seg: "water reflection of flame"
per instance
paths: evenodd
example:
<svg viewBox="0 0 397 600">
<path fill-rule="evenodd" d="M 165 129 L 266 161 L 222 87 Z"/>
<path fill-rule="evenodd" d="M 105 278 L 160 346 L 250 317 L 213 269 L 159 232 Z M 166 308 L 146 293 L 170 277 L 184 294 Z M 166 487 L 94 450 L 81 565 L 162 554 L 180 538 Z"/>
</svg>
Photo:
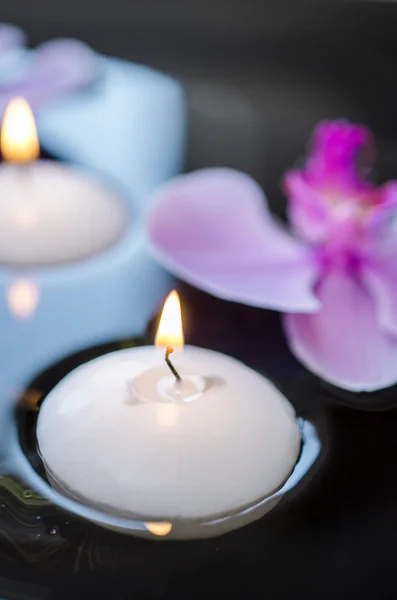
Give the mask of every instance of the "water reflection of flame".
<svg viewBox="0 0 397 600">
<path fill-rule="evenodd" d="M 34 281 L 27 279 L 18 279 L 9 286 L 7 290 L 7 303 L 11 313 L 19 319 L 26 319 L 32 316 L 36 311 L 39 301 L 40 294 L 38 286 Z"/>
<path fill-rule="evenodd" d="M 148 531 L 153 534 L 159 536 L 165 536 L 169 534 L 172 528 L 172 524 L 168 522 L 159 522 L 155 523 L 155 522 L 152 523 L 146 522 L 145 525 Z"/>
</svg>

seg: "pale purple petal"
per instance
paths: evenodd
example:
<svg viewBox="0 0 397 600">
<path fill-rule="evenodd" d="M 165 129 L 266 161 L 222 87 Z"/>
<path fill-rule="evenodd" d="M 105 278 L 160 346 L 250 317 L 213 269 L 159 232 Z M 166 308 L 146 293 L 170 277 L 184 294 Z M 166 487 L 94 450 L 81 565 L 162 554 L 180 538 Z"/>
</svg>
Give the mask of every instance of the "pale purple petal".
<svg viewBox="0 0 397 600">
<path fill-rule="evenodd" d="M 332 223 L 332 217 L 331 208 L 324 200 L 321 194 L 308 184 L 300 171 L 290 171 L 284 179 L 283 186 L 289 199 L 288 208 L 288 213 L 290 221 L 296 234 L 303 239 L 312 243 L 317 243 L 321 241 L 325 238 Z"/>
<path fill-rule="evenodd" d="M 389 246 L 391 244 L 397 248 L 397 240 L 395 235 L 395 231 L 389 231 L 389 225 L 396 213 L 397 205 L 397 181 L 390 181 L 378 188 L 373 196 L 374 202 L 368 213 L 365 225 L 366 230 L 371 234 L 378 237 L 383 246 L 386 240 Z M 373 239 L 376 243 L 376 238 Z"/>
<path fill-rule="evenodd" d="M 44 103 L 88 84 L 95 80 L 98 74 L 96 54 L 87 45 L 75 40 L 56 40 L 44 43 L 36 50 L 34 59 L 28 71 L 22 80 L 14 84 L 6 86 L 0 90 L 0 115 L 3 113 L 9 101 L 16 96 L 21 96 L 25 97 L 33 109 L 37 109 Z"/>
<path fill-rule="evenodd" d="M 361 270 L 361 276 L 372 296 L 375 304 L 376 313 L 379 326 L 383 331 L 397 336 L 397 254 L 391 263 L 368 263 L 364 265 Z"/>
<path fill-rule="evenodd" d="M 22 29 L 16 26 L 9 24 L 2 23 L 0 26 L 0 53 L 16 48 L 25 44 L 26 38 L 25 34 Z"/>
<path fill-rule="evenodd" d="M 285 229 L 276 223 L 267 210 L 265 198 L 259 186 L 248 176 L 230 169 L 208 169 L 178 178 L 165 186 L 159 193 L 149 217 L 148 230 L 151 243 L 159 260 L 178 276 L 216 296 L 256 306 L 303 312 L 318 310 L 319 303 L 312 290 L 317 277 L 317 265 L 310 250 L 287 233 Z"/>
<path fill-rule="evenodd" d="M 335 271 L 328 274 L 318 286 L 316 291 L 322 303 L 322 308 L 318 313 L 311 315 L 287 314 L 284 318 L 286 332 L 292 349 L 298 358 L 311 370 L 324 379 L 340 387 L 354 391 L 371 391 L 392 385 L 397 382 L 397 339 L 381 331 L 378 324 L 374 302 L 363 284 L 342 271 Z"/>
<path fill-rule="evenodd" d="M 377 193 L 378 203 L 371 208 L 364 217 L 362 221 L 362 230 L 360 247 L 362 254 L 369 258 L 372 263 L 379 264 L 384 268 L 388 269 L 394 267 L 397 263 L 397 182 L 391 181 L 377 189 Z"/>
<path fill-rule="evenodd" d="M 53 85 L 55 83 L 68 89 L 69 87 L 85 85 L 96 77 L 97 73 L 97 59 L 94 51 L 85 44 L 77 40 L 69 39 L 58 39 L 49 41 L 39 46 L 36 50 L 36 57 L 29 73 L 29 79 L 45 84 L 52 80 Z"/>
</svg>

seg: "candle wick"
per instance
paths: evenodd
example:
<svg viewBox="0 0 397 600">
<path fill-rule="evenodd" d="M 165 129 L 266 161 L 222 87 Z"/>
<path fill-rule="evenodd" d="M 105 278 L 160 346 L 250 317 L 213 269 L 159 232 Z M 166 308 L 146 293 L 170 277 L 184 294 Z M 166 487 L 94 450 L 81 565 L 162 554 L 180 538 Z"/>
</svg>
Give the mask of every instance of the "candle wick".
<svg viewBox="0 0 397 600">
<path fill-rule="evenodd" d="M 180 382 L 181 378 L 179 374 L 171 362 L 168 356 L 174 352 L 174 349 L 170 346 L 166 346 L 165 360 L 168 366 L 178 382 Z"/>
</svg>

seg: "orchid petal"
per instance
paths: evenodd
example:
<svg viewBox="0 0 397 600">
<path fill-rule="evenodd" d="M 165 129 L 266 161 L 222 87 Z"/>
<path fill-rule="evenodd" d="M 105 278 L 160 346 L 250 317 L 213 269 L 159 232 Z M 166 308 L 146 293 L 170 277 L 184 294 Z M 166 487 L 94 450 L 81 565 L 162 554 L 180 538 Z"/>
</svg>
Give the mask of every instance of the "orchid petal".
<svg viewBox="0 0 397 600">
<path fill-rule="evenodd" d="M 40 107 L 42 103 L 49 101 L 63 94 L 90 83 L 97 77 L 97 63 L 95 53 L 86 45 L 78 41 L 65 39 L 47 42 L 43 44 L 36 50 L 34 59 L 24 78 L 16 83 L 7 86 L 0 91 L 0 114 L 3 113 L 9 101 L 16 96 L 22 96 L 26 98 L 33 109 Z"/>
<path fill-rule="evenodd" d="M 322 195 L 309 185 L 300 171 L 291 171 L 284 177 L 284 187 L 289 199 L 288 211 L 289 217 L 295 233 L 300 237 L 312 243 L 316 243 L 323 240 L 332 224 L 332 217 L 329 205 L 323 201 Z"/>
<path fill-rule="evenodd" d="M 39 80 L 40 84 L 46 84 L 52 77 L 52 83 L 55 83 L 62 88 L 68 88 L 72 86 L 80 86 L 92 82 L 97 73 L 97 59 L 94 51 L 85 44 L 77 40 L 71 39 L 60 39 L 49 41 L 40 45 L 36 51 L 36 59 L 30 70 L 29 77 L 32 81 Z"/>
<path fill-rule="evenodd" d="M 319 303 L 312 291 L 317 275 L 317 266 L 310 251 L 273 220 L 267 209 L 264 196 L 260 188 L 250 177 L 230 169 L 208 169 L 180 177 L 168 184 L 160 191 L 149 217 L 149 236 L 158 259 L 176 275 L 216 296 L 256 306 L 284 310 L 306 312 L 318 309 Z"/>
<path fill-rule="evenodd" d="M 397 208 L 397 181 L 389 181 L 380 187 L 378 192 L 379 200 L 379 206 L 386 209 L 393 210 Z"/>
<path fill-rule="evenodd" d="M 377 189 L 374 195 L 376 201 L 369 212 L 365 227 L 369 234 L 373 236 L 374 250 L 377 245 L 383 248 L 392 247 L 397 248 L 397 244 L 396 231 L 389 225 L 395 225 L 394 221 L 394 217 L 396 213 L 397 205 L 397 182 L 390 181 Z"/>
<path fill-rule="evenodd" d="M 362 268 L 361 272 L 361 276 L 372 296 L 374 301 L 379 327 L 383 329 L 386 333 L 397 335 L 397 271 L 394 261 L 388 264 L 372 263 L 365 264 Z"/>
<path fill-rule="evenodd" d="M 325 190 L 329 193 L 349 194 L 367 192 L 373 187 L 364 180 L 373 159 L 373 142 L 371 133 L 366 127 L 353 125 L 343 121 L 321 122 L 315 129 L 312 139 L 312 150 L 311 155 L 306 165 L 304 173 L 307 180 L 314 188 Z M 364 158 L 360 165 L 358 160 Z"/>
<path fill-rule="evenodd" d="M 2 23 L 4 24 L 0 24 L 0 53 L 19 47 L 24 45 L 26 38 L 25 34 L 22 29 L 16 26 L 9 24 Z"/>
<path fill-rule="evenodd" d="M 317 293 L 322 303 L 322 309 L 314 315 L 287 314 L 284 318 L 285 329 L 292 349 L 298 358 L 311 370 L 324 379 L 340 387 L 354 391 L 371 391 L 392 385 L 397 382 L 397 339 L 381 331 L 376 318 L 376 308 L 370 295 L 362 283 L 342 271 L 333 271 L 326 275 L 317 288 Z"/>
</svg>

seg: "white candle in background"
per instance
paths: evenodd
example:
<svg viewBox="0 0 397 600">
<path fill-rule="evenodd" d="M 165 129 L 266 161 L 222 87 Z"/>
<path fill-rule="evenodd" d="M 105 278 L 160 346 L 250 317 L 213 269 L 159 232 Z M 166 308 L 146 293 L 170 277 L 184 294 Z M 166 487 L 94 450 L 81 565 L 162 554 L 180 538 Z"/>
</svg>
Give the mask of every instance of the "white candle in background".
<svg viewBox="0 0 397 600">
<path fill-rule="evenodd" d="M 53 161 L 35 161 L 39 154 L 39 145 L 33 116 L 25 99 L 17 98 L 10 103 L 4 116 L 1 137 L 1 149 L 6 162 L 0 166 L 0 264 L 20 267 L 54 265 L 86 258 L 104 250 L 117 242 L 124 235 L 128 218 L 124 205 L 114 194 L 99 183 L 69 167 Z"/>
<path fill-rule="evenodd" d="M 228 515 L 237 514 L 258 503 L 281 487 L 294 468 L 300 449 L 301 437 L 293 408 L 268 380 L 233 358 L 205 349 L 184 346 L 179 301 L 174 291 L 167 300 L 156 341 L 159 347 L 142 347 L 114 352 L 89 362 L 74 370 L 49 393 L 40 410 L 37 432 L 39 448 L 51 482 L 65 493 L 91 506 L 122 516 L 142 519 L 152 534 L 172 537 L 181 522 L 185 528 L 182 537 L 201 537 L 200 524 Z M 176 351 L 170 357 L 180 382 L 164 362 L 164 346 L 170 343 Z M 244 523 L 259 517 L 254 511 L 244 516 Z M 207 535 L 216 533 L 213 527 Z"/>
</svg>

